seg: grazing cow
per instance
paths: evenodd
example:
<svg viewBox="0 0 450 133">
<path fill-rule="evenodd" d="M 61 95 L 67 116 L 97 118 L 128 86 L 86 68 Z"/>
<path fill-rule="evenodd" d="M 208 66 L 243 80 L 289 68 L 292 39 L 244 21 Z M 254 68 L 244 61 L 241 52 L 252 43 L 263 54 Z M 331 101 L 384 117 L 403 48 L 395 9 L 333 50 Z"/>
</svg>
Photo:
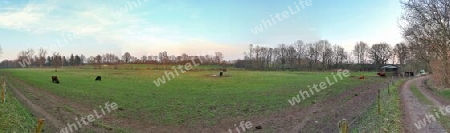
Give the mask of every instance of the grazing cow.
<svg viewBox="0 0 450 133">
<path fill-rule="evenodd" d="M 52 76 L 52 82 L 58 84 L 60 83 L 58 77 L 56 76 Z"/>
<path fill-rule="evenodd" d="M 96 81 L 101 81 L 101 76 L 97 76 L 95 80 Z"/>
<path fill-rule="evenodd" d="M 378 72 L 377 75 L 381 77 L 386 77 L 386 73 L 382 72 Z"/>
<path fill-rule="evenodd" d="M 364 76 L 360 76 L 359 79 L 364 79 L 365 77 Z"/>
</svg>

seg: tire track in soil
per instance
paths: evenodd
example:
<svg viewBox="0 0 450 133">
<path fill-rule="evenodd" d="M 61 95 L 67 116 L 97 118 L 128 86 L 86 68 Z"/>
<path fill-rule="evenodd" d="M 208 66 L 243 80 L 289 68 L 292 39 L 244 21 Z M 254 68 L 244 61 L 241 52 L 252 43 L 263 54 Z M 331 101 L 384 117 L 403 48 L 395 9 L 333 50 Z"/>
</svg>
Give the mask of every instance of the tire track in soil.
<svg viewBox="0 0 450 133">
<path fill-rule="evenodd" d="M 35 104 L 23 95 L 22 92 L 18 91 L 15 87 L 13 87 L 11 83 L 7 82 L 6 83 L 8 88 L 12 88 L 9 90 L 12 90 L 13 93 L 21 103 L 25 103 L 26 106 L 33 112 L 33 116 L 37 116 L 39 118 L 45 118 L 46 124 L 44 125 L 47 125 L 45 131 L 54 131 L 58 128 L 56 127 L 62 127 L 61 122 L 62 124 L 62 122 L 56 119 L 42 108 L 39 106 Z"/>
<path fill-rule="evenodd" d="M 350 121 L 360 115 L 364 110 L 372 105 L 372 101 L 376 100 L 376 92 L 380 89 L 386 87 L 386 83 L 368 83 L 368 85 L 361 85 L 348 90 L 338 95 L 334 95 L 309 106 L 298 108 L 297 107 L 283 110 L 266 117 L 256 117 L 248 120 L 253 123 L 253 126 L 262 126 L 262 129 L 272 129 L 270 130 L 257 130 L 253 128 L 250 132 L 280 132 L 285 133 L 324 132 L 328 133 L 338 131 L 337 127 L 337 123 L 344 118 Z M 233 128 L 232 125 L 237 123 L 236 121 L 232 122 L 231 120 L 222 120 L 219 125 L 214 128 L 209 128 L 202 131 L 203 132 L 219 132 L 228 133 L 228 128 Z M 336 89 L 331 87 L 326 89 Z M 357 92 L 358 96 L 354 96 Z M 237 119 L 241 121 L 245 119 Z M 377 76 L 372 78 L 378 78 Z"/>
<path fill-rule="evenodd" d="M 432 114 L 429 110 L 430 107 L 442 107 L 443 105 L 436 96 L 433 96 L 430 92 L 425 89 L 426 87 L 424 82 L 431 77 L 427 76 L 424 77 L 420 77 L 410 80 L 403 84 L 400 90 L 400 96 L 402 104 L 402 109 L 405 115 L 403 119 L 405 132 L 425 132 L 430 133 L 428 132 L 439 133 L 447 133 L 440 123 L 439 121 L 432 121 L 431 123 L 427 122 L 426 126 L 419 129 L 413 124 L 417 122 L 424 119 L 426 114 Z M 419 91 L 428 99 L 435 105 L 426 105 L 420 102 L 418 98 L 414 95 L 410 89 L 413 83 Z"/>
<path fill-rule="evenodd" d="M 76 110 L 68 110 L 67 106 L 78 109 L 82 109 L 85 107 L 79 106 L 70 106 L 74 104 L 69 102 L 68 101 L 50 94 L 44 90 L 33 88 L 18 80 L 11 77 L 7 77 L 7 83 L 8 87 L 13 91 L 15 96 L 31 111 L 36 118 L 45 118 L 44 132 L 59 132 L 63 128 L 67 126 L 67 122 L 71 124 L 76 122 L 75 117 L 85 116 Z M 101 132 L 105 132 L 106 130 L 102 128 L 94 126 L 91 122 L 89 125 L 84 125 L 76 131 L 79 132 L 86 132 L 90 131 Z M 13 82 L 21 86 L 15 86 L 10 82 Z"/>
<path fill-rule="evenodd" d="M 358 118 L 362 113 L 373 105 L 372 103 L 376 100 L 378 90 L 386 88 L 386 84 L 382 83 L 382 84 L 377 83 L 358 87 L 339 96 L 339 98 L 329 100 L 324 103 L 323 108 L 319 108 L 312 116 L 311 119 L 304 124 L 306 126 L 298 128 L 299 132 L 325 132 L 323 133 L 335 132 L 339 130 L 337 126 L 338 122 L 343 119 L 347 119 L 349 123 Z"/>
<path fill-rule="evenodd" d="M 67 126 L 67 123 L 75 123 L 75 117 L 80 118 L 81 116 L 85 117 L 90 114 L 94 114 L 93 109 L 100 111 L 100 108 L 89 108 L 83 105 L 60 97 L 51 93 L 46 90 L 34 87 L 19 79 L 13 77 L 6 73 L 8 87 L 12 89 L 17 94 L 20 101 L 28 108 L 32 111 L 34 116 L 45 118 L 47 122 L 45 123 L 44 132 L 59 132 L 63 128 Z M 196 131 L 183 126 L 171 126 L 155 124 L 149 121 L 143 120 L 134 120 L 130 118 L 118 118 L 113 116 L 113 111 L 95 121 L 100 121 L 108 126 L 108 127 L 100 127 L 91 123 L 88 125 L 83 125 L 77 132 L 124 132 L 114 130 L 109 127 L 117 127 L 125 129 L 132 132 L 143 133 L 178 132 L 185 132 Z M 21 85 L 20 87 L 14 86 L 11 82 Z M 114 102 L 113 100 L 108 102 Z M 68 106 L 71 109 L 67 109 Z M 114 110 L 117 111 L 121 110 Z"/>
</svg>

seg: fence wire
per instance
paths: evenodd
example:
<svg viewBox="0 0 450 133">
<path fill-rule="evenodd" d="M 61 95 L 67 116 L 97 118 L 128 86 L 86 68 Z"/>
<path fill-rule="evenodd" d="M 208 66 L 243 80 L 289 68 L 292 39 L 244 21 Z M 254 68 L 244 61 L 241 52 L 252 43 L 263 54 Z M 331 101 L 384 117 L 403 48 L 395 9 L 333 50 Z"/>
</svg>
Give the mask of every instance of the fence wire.
<svg viewBox="0 0 450 133">
<path fill-rule="evenodd" d="M 372 100 L 370 105 L 366 108 L 361 113 L 351 120 L 349 120 L 349 131 L 352 132 L 358 132 L 356 133 L 365 132 L 375 132 L 380 131 L 379 127 L 380 123 L 384 121 L 382 117 L 380 117 L 368 118 L 367 116 L 378 113 L 377 110 L 377 96 L 374 97 L 376 97 L 376 98 Z M 380 96 L 380 100 L 381 110 L 389 104 L 389 100 L 393 98 L 392 96 L 397 94 L 393 94 L 393 89 L 399 89 L 397 88 L 393 88 L 399 79 L 389 78 L 387 81 L 382 84 L 381 83 Z M 378 94 L 376 93 L 373 95 L 377 95 Z M 389 89 L 388 86 L 388 82 L 389 84 Z"/>
</svg>

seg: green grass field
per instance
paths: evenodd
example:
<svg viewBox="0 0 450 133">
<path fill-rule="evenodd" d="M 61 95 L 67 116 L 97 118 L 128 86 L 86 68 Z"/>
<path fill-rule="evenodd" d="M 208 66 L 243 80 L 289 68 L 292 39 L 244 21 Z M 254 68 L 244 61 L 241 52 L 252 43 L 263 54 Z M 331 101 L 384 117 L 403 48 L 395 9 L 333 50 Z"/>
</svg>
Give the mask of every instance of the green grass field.
<svg viewBox="0 0 450 133">
<path fill-rule="evenodd" d="M 11 133 L 18 132 L 16 133 L 24 132 L 28 132 L 32 131 L 32 129 L 36 128 L 36 121 L 37 119 L 32 117 L 31 112 L 26 109 L 17 99 L 12 96 L 10 92 L 7 92 L 6 95 L 7 100 L 4 104 L 0 102 L 0 132 L 3 133 Z"/>
<path fill-rule="evenodd" d="M 429 105 L 433 105 L 433 103 L 423 94 L 422 93 L 415 85 L 412 85 L 410 89 L 411 89 L 412 93 L 418 98 L 418 100 L 424 104 Z"/>
<path fill-rule="evenodd" d="M 355 78 L 346 78 L 327 89 L 292 107 L 287 100 L 297 95 L 300 90 L 307 90 L 307 86 L 325 81 L 325 77 L 332 77 L 331 72 L 289 72 L 279 71 L 275 72 L 247 71 L 228 71 L 225 77 L 211 77 L 218 71 L 189 71 L 174 78 L 159 87 L 152 82 L 164 74 L 163 70 L 134 70 L 88 69 L 63 69 L 56 72 L 52 69 L 8 69 L 1 71 L 10 73 L 13 77 L 21 79 L 28 83 L 70 100 L 95 108 L 109 101 L 116 102 L 123 111 L 113 113 L 116 117 L 133 119 L 168 125 L 178 125 L 185 124 L 191 126 L 200 125 L 215 125 L 222 119 L 235 119 L 239 120 L 256 116 L 262 116 L 288 108 L 299 108 L 310 105 L 314 101 L 326 100 L 330 95 L 336 95 L 354 87 L 372 80 L 359 80 Z M 62 84 L 52 84 L 51 75 L 57 75 Z M 374 75 L 371 73 L 350 73 L 355 76 L 366 75 Z M 94 78 L 98 75 L 102 76 L 102 82 L 95 82 Z"/>
</svg>

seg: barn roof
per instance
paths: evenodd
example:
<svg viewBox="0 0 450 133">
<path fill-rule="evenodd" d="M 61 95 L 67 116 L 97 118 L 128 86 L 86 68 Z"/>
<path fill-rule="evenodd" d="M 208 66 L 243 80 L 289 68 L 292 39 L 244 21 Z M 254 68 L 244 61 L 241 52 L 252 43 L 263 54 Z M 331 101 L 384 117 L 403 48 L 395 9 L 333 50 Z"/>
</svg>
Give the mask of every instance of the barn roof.
<svg viewBox="0 0 450 133">
<path fill-rule="evenodd" d="M 393 65 L 386 65 L 381 67 L 383 69 L 395 69 L 400 67 Z"/>
</svg>

